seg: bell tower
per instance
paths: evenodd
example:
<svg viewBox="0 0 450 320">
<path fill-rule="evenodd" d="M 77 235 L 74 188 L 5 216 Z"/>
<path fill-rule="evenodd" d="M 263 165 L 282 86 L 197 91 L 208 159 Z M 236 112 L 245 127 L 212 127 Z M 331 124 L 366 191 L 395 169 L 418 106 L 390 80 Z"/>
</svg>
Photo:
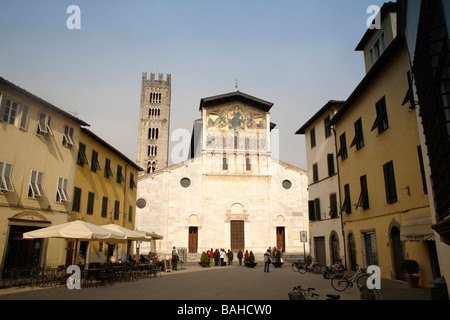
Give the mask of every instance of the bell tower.
<svg viewBox="0 0 450 320">
<path fill-rule="evenodd" d="M 144 173 L 150 173 L 168 166 L 169 140 L 170 109 L 171 99 L 171 75 L 167 73 L 165 81 L 163 74 L 158 74 L 158 79 L 155 79 L 155 74 L 151 73 L 148 79 L 147 73 L 143 71 L 142 75 L 141 96 L 139 118 L 138 144 L 137 153 L 137 164 L 145 169 Z"/>
</svg>

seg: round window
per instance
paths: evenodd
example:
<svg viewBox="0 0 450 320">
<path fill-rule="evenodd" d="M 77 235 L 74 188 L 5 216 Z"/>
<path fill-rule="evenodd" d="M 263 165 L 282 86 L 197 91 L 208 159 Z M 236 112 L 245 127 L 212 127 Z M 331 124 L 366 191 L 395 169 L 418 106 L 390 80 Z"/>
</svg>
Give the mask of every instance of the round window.
<svg viewBox="0 0 450 320">
<path fill-rule="evenodd" d="M 184 178 L 180 180 L 180 185 L 185 188 L 189 187 L 191 183 L 190 179 L 186 178 Z"/>
<path fill-rule="evenodd" d="M 290 189 L 292 185 L 292 183 L 288 180 L 284 180 L 282 183 L 283 188 L 288 189 Z"/>
<path fill-rule="evenodd" d="M 142 209 L 146 206 L 146 202 L 145 199 L 141 198 L 136 201 L 136 206 L 141 209 Z"/>
</svg>

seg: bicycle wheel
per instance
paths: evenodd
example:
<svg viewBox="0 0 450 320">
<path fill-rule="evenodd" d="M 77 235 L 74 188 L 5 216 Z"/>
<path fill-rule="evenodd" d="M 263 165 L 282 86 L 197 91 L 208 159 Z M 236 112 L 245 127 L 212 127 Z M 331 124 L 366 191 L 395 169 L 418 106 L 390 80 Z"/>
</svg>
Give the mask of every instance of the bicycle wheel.
<svg viewBox="0 0 450 320">
<path fill-rule="evenodd" d="M 300 263 L 296 262 L 292 264 L 292 270 L 296 272 L 299 271 L 299 264 Z"/>
<path fill-rule="evenodd" d="M 305 274 L 307 270 L 307 266 L 305 265 L 300 265 L 298 266 L 298 270 L 301 274 Z"/>
<path fill-rule="evenodd" d="M 321 273 L 322 269 L 321 266 L 319 264 L 315 264 L 312 269 L 313 273 L 316 274 L 321 274 L 322 272 Z"/>
<path fill-rule="evenodd" d="M 338 291 L 343 291 L 347 288 L 349 284 L 348 279 L 346 275 L 341 273 L 336 273 L 338 274 L 333 275 L 331 279 L 331 284 L 334 289 Z"/>
<path fill-rule="evenodd" d="M 357 277 L 356 282 L 358 289 L 361 289 L 363 286 L 367 286 L 367 281 L 369 277 L 369 275 L 367 274 L 362 274 Z"/>
</svg>

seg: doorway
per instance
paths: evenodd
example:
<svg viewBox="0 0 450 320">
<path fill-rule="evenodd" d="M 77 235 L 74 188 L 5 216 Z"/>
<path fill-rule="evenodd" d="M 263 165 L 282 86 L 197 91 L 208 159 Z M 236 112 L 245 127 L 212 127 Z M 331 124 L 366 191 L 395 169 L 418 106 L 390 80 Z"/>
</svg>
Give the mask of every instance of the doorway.
<svg viewBox="0 0 450 320">
<path fill-rule="evenodd" d="M 231 250 L 234 252 L 238 252 L 239 250 L 244 251 L 245 244 L 244 231 L 244 220 L 233 220 L 231 221 L 230 222 L 230 242 Z"/>
<path fill-rule="evenodd" d="M 198 227 L 189 227 L 189 232 L 188 247 L 189 253 L 197 253 L 198 247 Z"/>
<path fill-rule="evenodd" d="M 321 266 L 326 266 L 325 239 L 325 237 L 314 237 L 315 259 L 319 264 Z"/>
<path fill-rule="evenodd" d="M 281 252 L 285 252 L 285 227 L 277 227 L 276 230 L 276 237 L 277 249 L 281 250 Z"/>
<path fill-rule="evenodd" d="M 393 267 L 394 279 L 406 281 L 405 274 L 401 266 L 402 262 L 404 259 L 404 254 L 403 245 L 400 239 L 400 231 L 398 227 L 393 227 L 390 234 L 391 246 L 391 250 Z"/>
<path fill-rule="evenodd" d="M 8 269 L 15 268 L 31 268 L 39 266 L 41 262 L 43 239 L 23 239 L 23 233 L 39 229 L 35 227 L 25 226 L 19 226 L 11 225 L 10 230 L 4 264 L 3 273 L 3 277 L 7 276 Z"/>
</svg>

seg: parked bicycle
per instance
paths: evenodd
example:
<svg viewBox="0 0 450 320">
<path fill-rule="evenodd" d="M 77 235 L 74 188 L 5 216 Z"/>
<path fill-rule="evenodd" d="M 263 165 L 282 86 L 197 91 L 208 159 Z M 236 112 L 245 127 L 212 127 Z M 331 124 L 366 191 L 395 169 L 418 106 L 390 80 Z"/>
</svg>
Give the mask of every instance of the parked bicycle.
<svg viewBox="0 0 450 320">
<path fill-rule="evenodd" d="M 353 287 L 353 283 L 357 282 L 356 283 L 359 290 L 360 289 L 367 284 L 367 280 L 370 275 L 364 272 L 360 269 L 358 265 L 356 265 L 357 271 L 351 276 L 345 271 L 341 273 L 334 274 L 331 278 L 331 284 L 334 289 L 338 291 L 344 291 L 349 287 Z"/>
<path fill-rule="evenodd" d="M 290 301 L 291 300 L 308 300 L 308 298 L 314 299 L 312 298 L 316 297 L 319 297 L 319 294 L 314 293 L 315 288 L 301 288 L 301 286 L 297 286 L 292 289 L 292 291 L 288 293 Z M 337 295 L 327 294 L 327 300 L 339 300 L 341 295 Z"/>
<path fill-rule="evenodd" d="M 294 272 L 298 272 L 299 270 L 300 265 L 302 265 L 302 263 L 299 259 L 299 261 L 293 263 L 292 265 L 292 269 Z"/>
<path fill-rule="evenodd" d="M 318 274 L 318 273 L 322 273 L 322 268 L 317 261 L 313 261 L 315 260 L 310 256 L 309 255 L 306 259 L 305 263 L 299 265 L 298 267 L 298 271 L 303 274 L 304 274 L 307 272 L 311 271 Z"/>
</svg>

